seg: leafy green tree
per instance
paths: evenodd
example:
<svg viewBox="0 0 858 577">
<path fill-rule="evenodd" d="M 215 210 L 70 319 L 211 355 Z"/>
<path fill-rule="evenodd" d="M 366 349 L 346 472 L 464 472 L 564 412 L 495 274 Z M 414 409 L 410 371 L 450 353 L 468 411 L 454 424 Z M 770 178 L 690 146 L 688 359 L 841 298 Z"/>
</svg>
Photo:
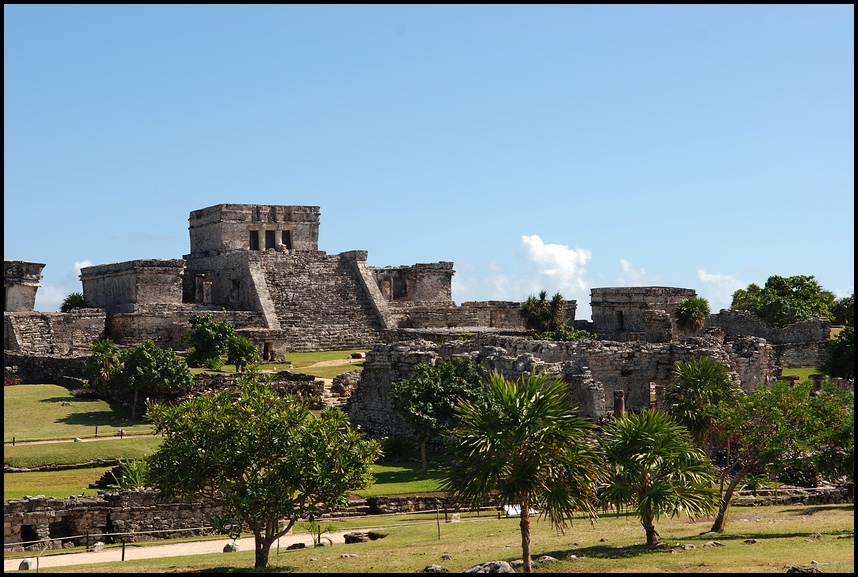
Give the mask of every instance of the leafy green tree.
<svg viewBox="0 0 858 577">
<path fill-rule="evenodd" d="M 123 368 L 119 380 L 122 387 L 133 391 L 132 418 L 136 417 L 136 409 L 138 398 L 140 392 L 155 394 L 172 393 L 190 390 L 193 385 L 193 378 L 184 359 L 176 356 L 172 349 L 160 349 L 150 339 L 135 347 L 122 351 Z"/>
<path fill-rule="evenodd" d="M 65 297 L 61 305 L 60 311 L 66 313 L 70 312 L 77 308 L 89 308 L 90 306 L 81 292 L 73 292 Z"/>
<path fill-rule="evenodd" d="M 227 320 L 214 320 L 211 314 L 201 315 L 193 313 L 188 317 L 192 328 L 184 338 L 184 342 L 193 347 L 187 357 L 189 366 L 200 367 L 204 366 L 207 359 L 218 358 L 226 354 L 230 340 L 236 336 L 235 327 Z"/>
<path fill-rule="evenodd" d="M 812 437 L 809 442 L 811 450 L 810 458 L 816 470 L 825 478 L 835 482 L 846 476 L 849 483 L 854 484 L 854 391 L 839 389 L 828 380 L 817 394 L 811 394 L 808 405 L 809 419 L 812 424 Z"/>
<path fill-rule="evenodd" d="M 832 309 L 833 319 L 835 323 L 847 326 L 854 326 L 854 293 L 852 295 L 837 300 Z"/>
<path fill-rule="evenodd" d="M 715 490 L 710 487 L 712 479 L 708 458 L 691 443 L 686 429 L 675 422 L 671 416 L 664 412 L 645 410 L 638 414 L 628 412 L 621 418 L 607 424 L 602 433 L 602 445 L 608 461 L 609 469 L 608 480 L 602 491 L 605 501 L 614 505 L 619 510 L 625 507 L 632 509 L 640 519 L 646 534 L 647 545 L 654 546 L 660 542 L 654 523 L 664 513 L 673 517 L 681 513 L 691 516 L 700 516 L 715 510 L 716 502 Z"/>
<path fill-rule="evenodd" d="M 255 539 L 255 568 L 267 567 L 271 544 L 290 530 L 299 519 L 315 520 L 321 513 L 333 507 L 347 505 L 350 492 L 364 488 L 372 482 L 370 466 L 381 453 L 378 442 L 364 440 L 358 432 L 349 427 L 347 417 L 337 408 L 325 409 L 318 418 L 295 396 L 280 397 L 256 376 L 248 375 L 238 379 L 238 395 L 226 391 L 198 396 L 177 406 L 153 405 L 147 414 L 165 440 L 149 460 L 149 479 L 165 498 L 202 497 L 211 499 L 222 507 L 222 514 L 212 522 L 220 532 L 237 539 L 243 524 L 253 532 Z"/>
<path fill-rule="evenodd" d="M 824 372 L 832 377 L 854 378 L 854 328 L 851 326 L 845 326 L 834 338 L 829 341 L 829 358 L 823 368 Z"/>
<path fill-rule="evenodd" d="M 444 362 L 437 367 L 426 363 L 415 365 L 414 374 L 411 378 L 392 383 L 389 396 L 394 410 L 415 432 L 420 445 L 423 474 L 427 472 L 426 444 L 429 439 L 440 434 L 444 430 L 453 424 L 454 412 L 458 399 L 475 399 L 483 388 L 484 371 L 468 357 L 457 357 Z"/>
<path fill-rule="evenodd" d="M 749 310 L 768 320 L 773 326 L 780 327 L 804 320 L 823 317 L 833 319 L 832 309 L 836 300 L 835 295 L 829 291 L 823 290 L 813 276 L 798 275 L 790 277 L 770 276 L 762 289 L 756 284 L 750 284 L 747 289 L 734 291 L 731 310 Z"/>
<path fill-rule="evenodd" d="M 248 365 L 261 362 L 261 356 L 255 344 L 249 339 L 241 335 L 236 335 L 229 339 L 227 346 L 227 363 L 235 365 L 237 372 L 243 372 Z"/>
<path fill-rule="evenodd" d="M 819 435 L 819 422 L 811 417 L 809 406 L 811 383 L 807 381 L 792 386 L 779 380 L 770 387 L 758 386 L 753 393 L 741 396 L 732 404 L 722 403 L 716 406 L 717 436 L 729 443 L 727 448 L 728 460 L 722 474 L 719 510 L 711 530 L 717 532 L 723 531 L 727 512 L 735 490 L 748 474 L 763 471 L 771 473 L 783 472 L 787 467 L 804 461 L 814 450 L 814 441 Z M 723 484 L 728 474 L 733 474 L 725 492 Z"/>
<path fill-rule="evenodd" d="M 687 429 L 698 447 L 703 449 L 705 455 L 709 455 L 711 435 L 716 423 L 715 410 L 718 404 L 735 402 L 742 393 L 731 379 L 728 367 L 711 357 L 703 357 L 682 363 L 676 362 L 672 369 L 673 380 L 665 389 L 665 398 L 666 410 L 679 424 Z"/>
<path fill-rule="evenodd" d="M 582 511 L 592 519 L 596 517 L 598 486 L 603 477 L 603 460 L 596 451 L 592 434 L 595 427 L 589 419 L 577 416 L 575 406 L 570 402 L 566 384 L 559 380 L 549 381 L 548 374 L 536 373 L 513 382 L 494 372 L 490 377 L 487 392 L 476 401 L 463 400 L 457 408 L 458 424 L 449 433 L 448 452 L 454 459 L 441 485 L 454 498 L 475 507 L 479 506 L 488 494 L 497 491 L 503 505 L 517 505 L 520 509 L 520 529 L 524 572 L 531 572 L 530 510 L 538 507 L 558 530 L 564 531 L 574 512 Z"/>
<path fill-rule="evenodd" d="M 565 324 L 564 313 L 564 297 L 558 292 L 552 297 L 551 301 L 547 301 L 547 293 L 544 289 L 539 294 L 538 298 L 532 295 L 520 306 L 520 313 L 525 323 L 527 330 L 537 333 L 553 332 Z"/>
<path fill-rule="evenodd" d="M 697 297 L 690 297 L 679 302 L 674 310 L 673 315 L 679 329 L 684 332 L 689 333 L 693 333 L 699 331 L 704 325 L 705 318 L 710 312 L 709 303 L 705 298 Z"/>
<path fill-rule="evenodd" d="M 105 338 L 93 342 L 90 346 L 91 354 L 86 361 L 86 366 L 89 376 L 100 389 L 104 398 L 108 398 L 109 390 L 109 384 L 122 372 L 122 362 L 119 348 L 115 345 L 111 339 Z"/>
</svg>

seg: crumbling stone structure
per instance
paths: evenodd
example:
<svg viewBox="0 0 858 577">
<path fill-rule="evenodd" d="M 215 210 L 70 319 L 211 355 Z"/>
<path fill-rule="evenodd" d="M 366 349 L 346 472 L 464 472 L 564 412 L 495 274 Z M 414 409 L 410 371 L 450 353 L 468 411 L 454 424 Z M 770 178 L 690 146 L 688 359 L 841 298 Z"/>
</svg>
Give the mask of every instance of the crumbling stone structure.
<svg viewBox="0 0 858 577">
<path fill-rule="evenodd" d="M 25 312 L 34 310 L 36 291 L 40 287 L 41 273 L 45 264 L 16 260 L 4 260 L 4 311 L 13 312 Z"/>
<path fill-rule="evenodd" d="M 80 271 L 85 296 L 91 304 L 107 311 L 107 333 L 116 343 L 132 345 L 151 339 L 161 346 L 182 349 L 181 337 L 189 328 L 187 318 L 191 312 L 219 312 L 237 325 L 238 331 L 257 343 L 265 361 L 281 361 L 287 351 L 362 348 L 393 339 L 404 329 L 473 331 L 522 332 L 524 327 L 517 313 L 518 303 L 484 302 L 455 306 L 451 296 L 452 262 L 444 262 L 380 268 L 367 266 L 367 251 L 351 251 L 331 256 L 318 249 L 320 207 L 222 204 L 191 212 L 189 219 L 190 253 L 176 260 L 139 260 L 88 267 Z"/>
<path fill-rule="evenodd" d="M 409 433 L 409 428 L 393 411 L 389 399 L 390 383 L 413 376 L 415 365 L 422 362 L 436 365 L 451 357 L 468 356 L 488 372 L 497 371 L 513 381 L 534 371 L 544 371 L 568 383 L 570 397 L 578 405 L 580 413 L 596 420 L 613 412 L 614 391 L 623 391 L 626 409 L 637 412 L 657 403 L 656 391 L 672 380 L 671 370 L 675 362 L 685 362 L 701 356 L 711 356 L 731 367 L 733 380 L 747 392 L 758 386 L 771 384 L 776 375 L 771 346 L 763 339 L 752 337 L 725 338 L 722 331 L 715 329 L 683 342 L 653 343 L 585 340 L 574 342 L 533 341 L 518 337 L 483 335 L 467 340 L 451 340 L 442 345 L 422 340 L 377 345 L 368 353 L 361 379 L 346 405 L 352 423 L 371 436 L 382 436 L 393 433 Z"/>
<path fill-rule="evenodd" d="M 677 331 L 672 312 L 683 299 L 697 296 L 696 291 L 691 289 L 668 287 L 612 287 L 591 289 L 592 328 L 601 338 L 607 340 L 626 341 L 669 342 Z"/>
</svg>

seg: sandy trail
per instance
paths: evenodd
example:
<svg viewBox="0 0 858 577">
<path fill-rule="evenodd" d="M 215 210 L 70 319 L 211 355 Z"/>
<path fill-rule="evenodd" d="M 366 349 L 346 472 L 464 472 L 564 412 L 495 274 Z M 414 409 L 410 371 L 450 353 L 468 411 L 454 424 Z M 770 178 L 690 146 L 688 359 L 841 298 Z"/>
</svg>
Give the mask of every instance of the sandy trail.
<svg viewBox="0 0 858 577">
<path fill-rule="evenodd" d="M 225 545 L 233 541 L 227 537 L 215 540 L 163 545 L 152 545 L 142 546 L 126 545 L 125 560 L 130 560 L 216 553 L 222 553 Z M 39 557 L 39 568 L 54 567 L 106 562 L 118 562 L 122 560 L 121 547 L 95 552 L 59 554 Z M 281 555 L 286 547 L 297 542 L 304 543 L 306 547 L 313 547 L 312 537 L 308 533 L 286 534 L 279 539 Z M 240 551 L 254 551 L 254 537 L 240 538 L 236 542 Z M 4 560 L 4 572 L 17 571 L 23 558 Z M 342 531 L 334 533 L 326 533 L 323 537 L 330 537 L 334 544 L 344 544 L 344 535 L 350 531 Z M 276 554 L 277 542 L 271 548 L 272 559 Z M 359 529 L 364 533 L 371 529 Z M 35 552 L 30 558 L 36 560 Z"/>
</svg>

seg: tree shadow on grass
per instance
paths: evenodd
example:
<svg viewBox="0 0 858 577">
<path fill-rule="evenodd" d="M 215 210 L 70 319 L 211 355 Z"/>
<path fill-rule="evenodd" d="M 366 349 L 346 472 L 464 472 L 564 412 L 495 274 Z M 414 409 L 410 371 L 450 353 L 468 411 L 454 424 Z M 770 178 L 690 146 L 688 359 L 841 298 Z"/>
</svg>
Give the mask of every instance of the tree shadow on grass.
<svg viewBox="0 0 858 577">
<path fill-rule="evenodd" d="M 419 465 L 416 469 L 406 469 L 394 471 L 385 471 L 373 473 L 375 479 L 374 484 L 389 484 L 406 483 L 430 479 L 440 478 L 441 472 L 430 468 L 424 476 Z"/>
<path fill-rule="evenodd" d="M 270 566 L 260 569 L 256 569 L 252 567 L 213 567 L 196 570 L 187 570 L 181 572 L 185 573 L 269 573 L 274 573 L 295 572 L 296 568 L 291 568 L 287 566 Z"/>
<path fill-rule="evenodd" d="M 75 413 L 58 419 L 54 422 L 70 425 L 75 425 L 89 427 L 101 426 L 122 428 L 145 424 L 141 419 L 133 419 L 128 415 L 118 414 L 114 411 L 102 410 L 79 413 Z"/>
<path fill-rule="evenodd" d="M 633 557 L 664 552 L 669 551 L 669 547 L 651 547 L 644 545 L 635 545 L 624 547 L 618 547 L 606 545 L 595 545 L 587 547 L 577 547 L 566 549 L 547 552 L 542 554 L 548 555 L 560 560 L 567 559 L 571 553 L 579 557 L 585 557 L 605 559 L 613 559 Z"/>
<path fill-rule="evenodd" d="M 102 399 L 96 398 L 89 398 L 67 397 L 49 397 L 38 400 L 38 402 L 43 403 L 58 403 L 67 402 L 72 404 L 89 403 L 97 402 L 102 401 Z"/>
</svg>

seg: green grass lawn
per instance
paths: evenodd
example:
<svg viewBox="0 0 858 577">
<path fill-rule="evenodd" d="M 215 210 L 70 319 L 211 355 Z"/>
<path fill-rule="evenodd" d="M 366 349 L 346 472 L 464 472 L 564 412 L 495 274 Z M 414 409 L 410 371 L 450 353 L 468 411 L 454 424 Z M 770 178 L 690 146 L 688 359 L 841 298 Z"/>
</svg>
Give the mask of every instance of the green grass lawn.
<svg viewBox="0 0 858 577">
<path fill-rule="evenodd" d="M 105 468 L 85 468 L 62 471 L 18 473 L 4 473 L 4 501 L 11 499 L 20 499 L 26 496 L 44 495 L 48 497 L 65 498 L 72 495 L 83 495 L 91 496 L 97 494 L 97 489 L 88 489 L 89 485 L 99 479 L 110 467 Z"/>
<path fill-rule="evenodd" d="M 372 466 L 372 471 L 376 481 L 367 489 L 354 492 L 364 498 L 369 497 L 431 493 L 439 491 L 439 484 L 442 474 L 442 469 L 436 464 L 430 463 L 426 474 L 422 474 L 422 466 L 420 462 L 405 461 L 393 463 L 380 463 Z"/>
<path fill-rule="evenodd" d="M 263 371 L 276 371 L 287 370 L 298 373 L 308 374 L 320 378 L 332 378 L 345 372 L 362 369 L 364 365 L 364 359 L 350 359 L 351 354 L 357 352 L 367 352 L 367 349 L 351 349 L 353 350 L 297 353 L 290 353 L 287 358 L 288 363 L 268 363 L 259 365 L 259 369 Z M 235 366 L 226 364 L 218 371 L 212 371 L 202 368 L 191 368 L 191 374 L 207 373 L 235 373 Z M 313 363 L 336 360 L 349 360 L 346 364 L 332 366 L 312 367 Z"/>
<path fill-rule="evenodd" d="M 53 464 L 71 464 L 89 462 L 99 459 L 123 459 L 138 458 L 153 453 L 163 440 L 160 436 L 141 436 L 109 439 L 100 439 L 77 443 L 69 441 L 39 444 L 24 444 L 4 447 L 4 464 L 19 468 L 29 468 Z"/>
<path fill-rule="evenodd" d="M 683 516 L 656 520 L 656 528 L 669 547 L 650 549 L 641 544 L 646 538 L 637 517 L 607 513 L 592 524 L 579 517 L 565 533 L 556 532 L 546 520 L 534 520 L 531 525 L 532 559 L 548 554 L 559 561 L 555 564 L 534 564 L 535 573 L 667 572 L 783 573 L 786 565 L 807 566 L 814 559 L 823 572 L 854 572 L 854 540 L 836 538 L 854 531 L 854 505 L 831 505 L 812 507 L 779 507 L 734 508 L 724 534 L 706 534 L 712 519 L 689 520 Z M 385 538 L 365 543 L 288 551 L 273 545 L 267 572 L 357 573 L 364 572 L 421 572 L 427 565 L 440 564 L 457 573 L 483 561 L 496 560 L 511 561 L 522 557 L 518 519 L 484 515 L 478 518 L 465 514 L 459 523 L 438 523 L 430 516 L 366 517 L 332 524 L 353 530 L 376 529 L 386 534 Z M 134 560 L 135 549 L 152 545 L 136 544 L 126 549 L 126 562 L 80 565 L 40 571 L 56 572 L 252 572 L 254 551 Z M 679 543 L 695 547 L 670 552 Z M 718 541 L 723 547 L 703 547 L 710 541 Z M 812 533 L 821 533 L 822 539 L 810 539 Z M 757 539 L 758 544 L 746 544 L 745 539 Z"/>
<path fill-rule="evenodd" d="M 41 385 L 29 384 L 4 387 L 4 443 L 12 442 L 13 438 L 17 441 L 84 438 L 94 437 L 97 426 L 99 436 L 114 436 L 121 428 L 129 434 L 148 434 L 152 432 L 152 425 L 140 419 L 131 419 L 129 410 L 103 400 L 74 397 L 66 387 L 47 384 Z"/>
<path fill-rule="evenodd" d="M 782 375 L 786 376 L 789 375 L 795 375 L 799 377 L 800 381 L 804 381 L 809 380 L 809 374 L 820 374 L 822 373 L 821 369 L 815 368 L 802 367 L 800 368 L 784 368 L 782 371 Z"/>
</svg>

